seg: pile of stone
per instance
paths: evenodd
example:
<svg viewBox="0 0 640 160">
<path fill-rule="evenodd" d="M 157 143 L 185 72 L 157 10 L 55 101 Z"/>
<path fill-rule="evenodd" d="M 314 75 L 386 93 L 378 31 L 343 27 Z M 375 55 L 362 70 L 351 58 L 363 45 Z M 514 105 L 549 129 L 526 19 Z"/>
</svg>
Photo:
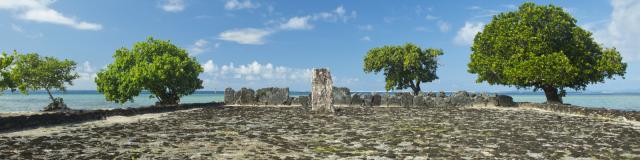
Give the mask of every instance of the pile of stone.
<svg viewBox="0 0 640 160">
<path fill-rule="evenodd" d="M 481 94 L 471 93 L 464 91 L 456 92 L 449 96 L 445 92 L 433 93 L 435 92 L 421 93 L 418 95 L 413 95 L 409 93 L 381 94 L 376 93 L 368 94 L 358 94 L 350 95 L 347 88 L 347 92 L 335 93 L 334 91 L 335 106 L 348 106 L 373 107 L 377 106 L 384 107 L 456 107 L 477 105 L 484 106 L 502 106 L 507 107 L 516 106 L 516 104 L 510 96 L 502 95 L 490 95 L 485 93 Z"/>
<path fill-rule="evenodd" d="M 48 104 L 42 111 L 49 112 L 67 112 L 72 110 L 64 103 L 63 98 L 54 98 L 52 103 Z"/>
<path fill-rule="evenodd" d="M 289 88 L 282 88 L 270 87 L 268 88 L 262 88 L 255 91 L 249 88 L 242 88 L 237 91 L 231 88 L 226 88 L 224 94 L 224 103 L 227 105 L 240 105 L 257 106 L 255 105 L 264 106 L 287 106 L 291 105 L 304 106 L 309 106 L 309 96 L 289 97 Z"/>
<path fill-rule="evenodd" d="M 340 107 L 451 107 L 474 106 L 493 106 L 512 107 L 517 105 L 510 96 L 484 93 L 472 93 L 464 91 L 455 92 L 449 95 L 444 92 L 435 92 L 421 93 L 417 95 L 413 95 L 405 92 L 401 92 L 392 94 L 378 93 L 352 93 L 349 88 L 343 87 L 332 87 L 333 106 Z M 229 105 L 272 106 L 301 106 L 308 107 L 310 102 L 310 96 L 289 97 L 289 92 L 288 88 L 274 88 L 272 87 L 255 90 L 244 88 L 236 91 L 231 88 L 225 89 L 225 104 Z"/>
</svg>

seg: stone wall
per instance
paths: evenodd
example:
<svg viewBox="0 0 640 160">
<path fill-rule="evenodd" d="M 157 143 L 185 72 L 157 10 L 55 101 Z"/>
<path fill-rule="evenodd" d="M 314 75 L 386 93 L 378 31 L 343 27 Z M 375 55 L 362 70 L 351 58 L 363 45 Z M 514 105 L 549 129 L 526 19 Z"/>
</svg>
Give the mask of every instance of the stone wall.
<svg viewBox="0 0 640 160">
<path fill-rule="evenodd" d="M 94 120 L 101 120 L 110 116 L 131 116 L 140 114 L 168 112 L 187 109 L 207 107 L 218 107 L 223 106 L 223 103 L 195 103 L 191 104 L 171 105 L 153 106 L 134 108 L 103 110 L 75 110 L 67 112 L 46 112 L 28 115 L 6 116 L 0 117 L 0 132 L 30 128 L 69 123 L 76 123 Z"/>
<path fill-rule="evenodd" d="M 380 107 L 455 107 L 475 105 L 481 105 L 485 106 L 489 105 L 511 107 L 516 105 L 510 96 L 469 93 L 464 91 L 460 91 L 455 93 L 448 97 L 444 92 L 438 93 L 431 92 L 426 94 L 420 94 L 416 96 L 409 93 L 404 93 L 386 94 L 382 93 L 362 94 L 355 94 L 351 95 L 347 94 L 334 94 L 335 102 L 336 106 Z"/>
<path fill-rule="evenodd" d="M 591 116 L 611 118 L 621 118 L 627 120 L 640 121 L 640 111 L 628 111 L 611 109 L 603 108 L 588 108 L 579 106 L 571 105 L 556 104 L 534 103 L 530 103 L 526 102 L 528 103 L 523 103 L 517 104 L 521 107 L 528 108 L 535 108 L 550 111 L 564 113 L 575 114 L 587 116 Z"/>
<path fill-rule="evenodd" d="M 402 92 L 393 94 L 379 93 L 366 94 L 358 93 L 352 94 L 348 88 L 342 87 L 333 87 L 333 92 L 332 94 L 334 106 L 339 107 L 456 107 L 476 105 L 485 106 L 498 106 L 511 107 L 517 105 L 510 96 L 489 94 L 485 93 L 480 94 L 463 91 L 456 92 L 449 96 L 442 92 L 437 93 L 433 92 L 426 93 L 422 93 L 416 96 L 409 93 Z M 243 88 L 238 91 L 229 88 L 225 89 L 225 104 L 230 105 L 268 106 L 300 106 L 309 107 L 310 96 L 289 97 L 289 88 L 275 88 L 271 87 L 259 89 L 256 93 L 251 89 Z"/>
<path fill-rule="evenodd" d="M 226 105 L 236 105 L 259 106 L 305 106 L 309 106 L 310 96 L 306 96 L 292 97 L 289 96 L 289 88 L 283 88 L 270 87 L 266 88 L 262 88 L 255 91 L 252 89 L 246 88 L 242 88 L 237 91 L 231 88 L 226 88 L 224 95 L 224 101 Z"/>
</svg>

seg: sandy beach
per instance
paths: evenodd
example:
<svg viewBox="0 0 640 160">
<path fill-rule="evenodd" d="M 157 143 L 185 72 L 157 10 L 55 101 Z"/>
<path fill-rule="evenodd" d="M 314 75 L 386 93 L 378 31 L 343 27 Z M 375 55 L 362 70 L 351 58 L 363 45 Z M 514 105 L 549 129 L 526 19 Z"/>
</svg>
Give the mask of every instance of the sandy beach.
<svg viewBox="0 0 640 160">
<path fill-rule="evenodd" d="M 640 159 L 640 125 L 634 121 L 564 114 L 529 108 L 472 107 L 450 108 L 367 108 L 351 107 L 339 108 L 335 115 L 314 114 L 301 107 L 254 107 L 228 106 L 195 109 L 165 113 L 110 117 L 105 120 L 27 130 L 0 134 L 0 159 L 129 159 L 133 158 L 150 159 L 219 159 L 223 158 L 242 159 L 268 159 L 285 158 L 302 159 L 327 158 L 331 159 L 346 158 L 397 159 L 413 158 L 418 159 L 433 158 L 456 159 L 495 158 L 508 159 L 567 159 L 580 158 L 603 159 Z"/>
</svg>

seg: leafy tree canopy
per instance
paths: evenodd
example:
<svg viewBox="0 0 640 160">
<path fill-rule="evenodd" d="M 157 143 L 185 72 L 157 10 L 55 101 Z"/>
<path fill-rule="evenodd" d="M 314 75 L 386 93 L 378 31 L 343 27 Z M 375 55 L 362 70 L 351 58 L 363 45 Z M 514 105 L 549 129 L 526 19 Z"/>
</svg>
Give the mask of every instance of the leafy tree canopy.
<svg viewBox="0 0 640 160">
<path fill-rule="evenodd" d="M 182 96 L 191 94 L 197 89 L 203 88 L 202 83 L 198 76 L 203 70 L 195 58 L 189 56 L 185 50 L 170 43 L 170 41 L 157 40 L 150 37 L 145 41 L 135 43 L 131 49 L 124 48 L 118 49 L 114 55 L 115 61 L 97 74 L 96 81 L 99 92 L 104 93 L 107 100 L 122 103 L 133 100 L 143 90 L 149 91 L 153 97 L 157 98 L 160 104 L 177 104 Z"/>
<path fill-rule="evenodd" d="M 430 82 L 438 78 L 436 74 L 436 70 L 438 66 L 437 61 L 438 56 L 443 55 L 443 51 L 439 49 L 428 48 L 423 50 L 420 47 L 410 43 L 399 46 L 385 46 L 369 50 L 364 59 L 364 69 L 365 73 L 378 72 L 384 72 L 386 83 L 385 88 L 386 90 L 411 88 L 414 94 L 418 94 L 420 90 L 420 84 L 423 83 Z"/>
<path fill-rule="evenodd" d="M 24 94 L 28 94 L 28 91 L 43 89 L 49 94 L 49 98 L 53 101 L 55 101 L 50 91 L 54 89 L 66 91 L 65 84 L 72 85 L 72 81 L 80 76 L 74 71 L 76 64 L 74 61 L 66 59 L 64 60 L 59 60 L 56 58 L 47 56 L 43 58 L 36 53 L 22 54 L 16 54 L 13 55 L 16 56 L 15 63 L 10 74 L 18 89 Z"/>
<path fill-rule="evenodd" d="M 13 55 L 9 55 L 4 52 L 2 52 L 2 54 L 0 58 L 0 93 L 1 95 L 4 90 L 10 89 L 15 90 L 16 86 L 10 75 L 10 67 L 13 63 L 15 58 L 15 56 L 17 53 L 15 50 Z"/>
<path fill-rule="evenodd" d="M 627 64 L 622 62 L 622 57 L 615 48 L 603 48 L 594 41 L 591 33 L 576 25 L 576 20 L 561 8 L 553 5 L 541 6 L 530 3 L 523 3 L 517 11 L 502 13 L 493 17 L 492 21 L 480 32 L 476 35 L 472 48 L 471 61 L 468 65 L 470 73 L 478 74 L 477 82 L 487 82 L 493 84 L 512 86 L 519 88 L 531 88 L 535 90 L 542 89 L 547 96 L 547 101 L 551 103 L 562 103 L 561 97 L 565 95 L 565 88 L 584 90 L 588 84 L 600 83 L 604 82 L 605 78 L 611 79 L 615 76 L 624 76 Z"/>
</svg>

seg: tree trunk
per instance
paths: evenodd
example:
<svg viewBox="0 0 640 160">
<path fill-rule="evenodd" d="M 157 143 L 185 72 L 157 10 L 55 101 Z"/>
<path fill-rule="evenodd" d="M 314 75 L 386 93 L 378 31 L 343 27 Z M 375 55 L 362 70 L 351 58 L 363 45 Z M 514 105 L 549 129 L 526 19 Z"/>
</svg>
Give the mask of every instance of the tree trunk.
<svg viewBox="0 0 640 160">
<path fill-rule="evenodd" d="M 544 90 L 547 101 L 547 103 L 552 104 L 562 104 L 562 98 L 558 93 L 558 89 L 554 87 L 550 86 L 546 86 L 542 88 Z"/>
<path fill-rule="evenodd" d="M 160 96 L 160 104 L 167 105 L 174 105 L 179 103 L 179 98 L 176 94 L 170 93 L 165 93 L 164 95 Z"/>
<path fill-rule="evenodd" d="M 420 83 L 420 81 L 417 81 L 415 86 L 412 86 L 413 91 L 413 95 L 416 95 L 417 96 L 421 90 Z"/>
<path fill-rule="evenodd" d="M 51 99 L 52 102 L 55 102 L 55 100 L 50 91 L 50 89 L 46 88 L 44 89 L 46 90 L 48 94 L 50 99 Z"/>
</svg>

